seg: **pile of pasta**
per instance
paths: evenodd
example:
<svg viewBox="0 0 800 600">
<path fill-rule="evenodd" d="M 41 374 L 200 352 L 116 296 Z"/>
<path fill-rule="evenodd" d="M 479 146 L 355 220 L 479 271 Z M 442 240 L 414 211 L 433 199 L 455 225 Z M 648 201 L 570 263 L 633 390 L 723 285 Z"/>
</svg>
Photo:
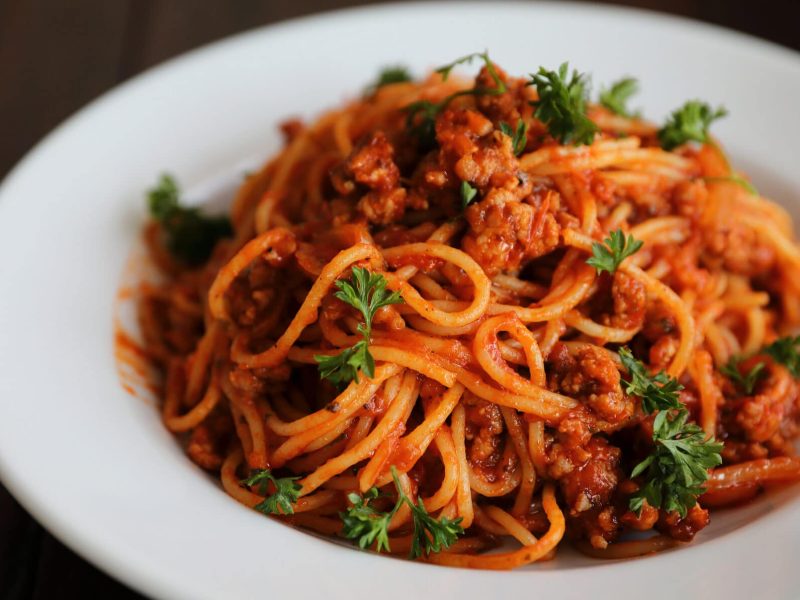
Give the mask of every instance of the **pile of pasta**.
<svg viewBox="0 0 800 600">
<path fill-rule="evenodd" d="M 163 421 L 180 438 L 193 462 L 217 475 L 235 500 L 303 528 L 351 539 L 360 546 L 453 566 L 504 569 L 551 558 L 563 537 L 591 556 L 615 558 L 645 554 L 691 540 L 709 521 L 709 509 L 751 499 L 767 486 L 798 479 L 800 465 L 793 448 L 799 407 L 794 331 L 800 322 L 800 255 L 789 216 L 735 172 L 710 134 L 666 144 L 664 129 L 609 103 L 586 103 L 582 79 L 563 70 L 533 81 L 509 76 L 484 55 L 484 63 L 474 81 L 452 77 L 446 68 L 418 82 L 389 76 L 349 103 L 310 123 L 284 122 L 285 148 L 245 180 L 232 203 L 229 230 L 195 263 L 176 257 L 165 222 L 152 221 L 145 230 L 150 249 L 165 275 L 163 284 L 145 286 L 139 306 L 146 351 L 164 373 Z M 571 126 L 558 113 L 560 100 L 576 111 Z M 668 470 L 688 460 L 694 477 Z M 689 456 L 669 453 L 684 440 Z"/>
</svg>

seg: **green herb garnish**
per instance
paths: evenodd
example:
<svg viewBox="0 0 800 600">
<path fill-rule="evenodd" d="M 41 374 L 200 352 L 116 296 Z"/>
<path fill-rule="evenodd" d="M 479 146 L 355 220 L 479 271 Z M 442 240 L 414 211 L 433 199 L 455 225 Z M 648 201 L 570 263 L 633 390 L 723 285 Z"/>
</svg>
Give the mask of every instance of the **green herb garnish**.
<svg viewBox="0 0 800 600">
<path fill-rule="evenodd" d="M 615 82 L 610 88 L 601 90 L 599 97 L 599 103 L 606 108 L 616 114 L 626 117 L 635 117 L 636 113 L 631 113 L 627 107 L 627 102 L 631 96 L 635 95 L 639 91 L 638 82 L 635 78 L 628 77 Z"/>
<path fill-rule="evenodd" d="M 643 242 L 635 239 L 632 235 L 626 236 L 621 229 L 617 229 L 610 232 L 609 237 L 604 239 L 604 243 L 594 242 L 592 246 L 592 250 L 593 256 L 586 261 L 590 266 L 595 267 L 598 273 L 605 271 L 614 274 L 624 259 L 637 252 L 643 246 Z"/>
<path fill-rule="evenodd" d="M 476 197 L 478 193 L 478 190 L 466 181 L 462 181 L 460 187 L 460 195 L 462 203 L 462 209 L 465 209 Z"/>
<path fill-rule="evenodd" d="M 718 107 L 715 111 L 706 103 L 696 100 L 686 102 L 681 108 L 673 112 L 667 122 L 658 132 L 658 138 L 661 146 L 666 150 L 671 150 L 690 141 L 704 143 L 708 142 L 708 130 L 713 121 L 727 115 L 727 110 L 723 107 Z"/>
<path fill-rule="evenodd" d="M 368 377 L 374 377 L 374 359 L 369 351 L 367 341 L 361 340 L 353 346 L 344 350 L 338 354 L 332 355 L 315 355 L 314 358 L 317 362 L 321 378 L 327 379 L 338 387 L 342 387 L 351 381 L 359 382 L 358 373 L 359 369 Z"/>
<path fill-rule="evenodd" d="M 357 326 L 364 339 L 336 355 L 314 355 L 321 376 L 340 386 L 352 380 L 358 382 L 358 371 L 360 370 L 369 377 L 374 376 L 374 359 L 368 349 L 371 335 L 372 321 L 377 310 L 384 306 L 403 302 L 400 292 L 389 292 L 386 288 L 387 282 L 383 275 L 375 274 L 364 268 L 353 267 L 350 280 L 336 280 L 337 291 L 334 296 L 362 313 L 363 321 Z"/>
<path fill-rule="evenodd" d="M 546 125 L 551 136 L 563 144 L 591 144 L 599 128 L 586 115 L 587 90 L 584 75 L 574 71 L 569 79 L 569 66 L 565 61 L 556 72 L 541 67 L 536 74 L 531 74 L 531 84 L 536 87 L 539 99 L 531 103 L 536 108 L 534 116 Z"/>
<path fill-rule="evenodd" d="M 764 362 L 760 362 L 755 365 L 746 373 L 742 374 L 739 365 L 743 358 L 734 356 L 723 366 L 719 370 L 741 388 L 748 395 L 752 394 L 756 384 L 760 378 L 764 374 L 763 370 L 766 366 Z"/>
<path fill-rule="evenodd" d="M 494 87 L 476 86 L 466 90 L 461 90 L 450 95 L 437 103 L 426 100 L 420 100 L 412 103 L 404 108 L 407 114 L 406 123 L 409 132 L 418 139 L 423 147 L 430 148 L 435 144 L 435 121 L 439 114 L 457 97 L 468 95 L 499 95 L 507 91 L 507 87 L 497 72 L 487 52 L 473 53 L 462 57 L 435 70 L 441 75 L 443 80 L 447 80 L 452 70 L 458 65 L 471 62 L 476 58 L 482 59 L 493 81 Z"/>
<path fill-rule="evenodd" d="M 343 536 L 354 541 L 363 549 L 375 543 L 377 552 L 384 550 L 389 551 L 388 526 L 393 516 L 405 502 L 411 510 L 414 530 L 410 558 L 415 558 L 437 552 L 452 545 L 462 533 L 461 518 L 449 519 L 445 517 L 434 519 L 427 511 L 421 498 L 415 503 L 406 495 L 401 486 L 396 468 L 392 466 L 391 470 L 398 497 L 396 504 L 389 512 L 381 512 L 372 507 L 371 503 L 380 496 L 377 488 L 371 488 L 363 497 L 353 493 L 347 496 L 353 506 L 340 514 L 343 524 Z"/>
<path fill-rule="evenodd" d="M 501 132 L 511 138 L 513 151 L 516 156 L 518 156 L 524 151 L 527 144 L 527 124 L 524 120 L 519 119 L 516 126 L 516 129 L 512 129 L 510 125 L 502 121 L 499 125 Z"/>
<path fill-rule="evenodd" d="M 242 480 L 243 484 L 249 486 L 258 486 L 260 494 L 265 495 L 265 499 L 253 507 L 264 514 L 282 514 L 286 515 L 294 513 L 293 504 L 299 499 L 300 485 L 296 483 L 299 477 L 293 477 L 275 478 L 269 469 L 259 469 L 246 479 Z M 269 483 L 273 486 L 275 491 L 268 495 Z"/>
<path fill-rule="evenodd" d="M 711 438 L 706 440 L 705 433 L 698 425 L 686 422 L 690 414 L 683 408 L 674 415 L 667 411 L 658 412 L 653 424 L 653 439 L 655 446 L 651 454 L 636 466 L 631 473 L 632 478 L 643 474 L 646 481 L 645 485 L 629 499 L 629 508 L 640 515 L 644 500 L 652 507 L 661 508 L 668 512 L 676 512 L 685 518 L 689 508 L 695 506 L 698 496 L 704 492 L 704 484 L 708 478 L 708 469 L 720 465 L 722 461 L 720 453 L 724 445 Z"/>
<path fill-rule="evenodd" d="M 798 353 L 798 347 L 800 347 L 800 336 L 787 336 L 779 339 L 765 347 L 763 351 L 771 357 L 777 362 L 785 366 L 793 377 L 800 377 L 800 353 Z"/>
<path fill-rule="evenodd" d="M 679 393 L 683 388 L 678 381 L 662 371 L 654 376 L 650 375 L 644 364 L 637 360 L 627 348 L 621 348 L 618 355 L 631 376 L 626 383 L 626 393 L 640 397 L 642 409 L 646 414 L 658 413 L 653 422 L 653 435 L 654 447 L 651 453 L 632 470 L 631 478 L 643 475 L 646 483 L 630 498 L 629 505 L 630 509 L 640 515 L 645 499 L 653 508 L 661 508 L 668 512 L 676 511 L 684 518 L 689 508 L 695 506 L 698 496 L 704 492 L 703 485 L 708 478 L 708 469 L 721 464 L 721 452 L 723 445 L 712 438 L 706 439 L 703 430 L 694 423 L 687 423 L 689 413 L 679 399 Z"/>
<path fill-rule="evenodd" d="M 198 209 L 181 206 L 179 199 L 179 189 L 175 181 L 170 175 L 163 174 L 156 187 L 148 191 L 148 206 L 151 217 L 158 221 L 166 236 L 167 247 L 174 256 L 188 265 L 195 266 L 205 262 L 219 239 L 231 236 L 233 232 L 231 225 L 227 217 L 211 217 L 203 215 Z"/>
<path fill-rule="evenodd" d="M 387 67 L 381 70 L 377 79 L 370 87 L 369 90 L 373 91 L 383 86 L 392 84 L 413 81 L 410 73 L 406 67 L 398 65 Z"/>
<path fill-rule="evenodd" d="M 629 379 L 625 382 L 627 394 L 638 396 L 641 400 L 643 410 L 648 414 L 661 410 L 680 409 L 684 406 L 680 403 L 679 396 L 683 387 L 676 379 L 669 377 L 663 370 L 655 375 L 651 375 L 643 363 L 634 357 L 630 350 L 626 347 L 621 347 L 618 352 L 619 357 L 629 374 Z"/>
<path fill-rule="evenodd" d="M 340 513 L 340 517 L 343 522 L 343 535 L 348 539 L 355 540 L 360 548 L 365 549 L 375 543 L 377 552 L 390 551 L 388 535 L 388 525 L 397 509 L 385 513 L 377 510 L 371 506 L 372 501 L 378 498 L 380 494 L 376 487 L 372 487 L 362 496 L 352 492 L 347 496 L 352 506 Z"/>
<path fill-rule="evenodd" d="M 800 353 L 798 349 L 800 345 L 800 336 L 787 336 L 778 339 L 772 343 L 762 348 L 759 353 L 767 354 L 776 362 L 786 367 L 793 377 L 800 377 Z M 732 356 L 724 366 L 720 367 L 720 372 L 726 376 L 743 390 L 748 395 L 752 394 L 759 379 L 765 375 L 766 362 L 758 362 L 746 373 L 741 373 L 740 364 L 746 357 L 740 356 Z"/>
</svg>

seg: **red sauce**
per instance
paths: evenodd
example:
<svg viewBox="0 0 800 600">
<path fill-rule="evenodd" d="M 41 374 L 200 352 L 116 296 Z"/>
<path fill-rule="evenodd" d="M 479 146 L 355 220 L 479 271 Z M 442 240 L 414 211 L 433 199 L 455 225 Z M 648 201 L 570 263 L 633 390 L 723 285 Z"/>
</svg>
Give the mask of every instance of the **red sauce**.
<svg viewBox="0 0 800 600">
<path fill-rule="evenodd" d="M 145 275 L 153 268 L 151 259 L 135 250 L 128 259 L 123 270 L 123 282 L 118 289 L 115 300 L 113 331 L 114 354 L 119 380 L 122 387 L 130 395 L 147 400 L 150 395 L 158 397 L 162 390 L 158 374 L 154 369 L 151 355 L 136 338 L 134 332 L 127 330 L 120 316 L 127 305 L 138 306 L 142 290 L 147 284 Z"/>
</svg>

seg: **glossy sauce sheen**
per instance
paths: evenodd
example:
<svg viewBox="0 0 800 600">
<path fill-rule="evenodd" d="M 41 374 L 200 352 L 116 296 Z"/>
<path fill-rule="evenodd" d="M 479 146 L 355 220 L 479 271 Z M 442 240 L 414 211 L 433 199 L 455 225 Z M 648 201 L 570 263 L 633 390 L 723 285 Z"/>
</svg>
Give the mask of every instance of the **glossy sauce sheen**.
<svg viewBox="0 0 800 600">
<path fill-rule="evenodd" d="M 139 306 L 145 351 L 166 375 L 163 416 L 169 429 L 186 435 L 187 453 L 198 465 L 219 475 L 227 492 L 249 507 L 262 504 L 263 491 L 239 483 L 253 469 L 298 477 L 301 490 L 288 521 L 326 533 L 343 534 L 338 514 L 350 506 L 347 493 L 364 493 L 374 485 L 395 496 L 390 467 L 400 472 L 400 483 L 438 519 L 459 519 L 466 533 L 445 552 L 429 554 L 429 561 L 497 570 L 548 558 L 565 534 L 591 555 L 615 558 L 654 552 L 692 539 L 711 519 L 706 507 L 744 501 L 766 486 L 800 477 L 793 447 L 800 404 L 796 379 L 761 349 L 800 324 L 800 256 L 784 211 L 733 182 L 731 167 L 717 144 L 683 145 L 670 152 L 660 149 L 656 126 L 590 104 L 587 115 L 601 131 L 590 146 L 561 145 L 533 115 L 536 89 L 496 68 L 505 93 L 458 96 L 435 115 L 433 143 L 424 143 L 410 133 L 407 106 L 418 99 L 435 102 L 472 85 L 433 76 L 423 82 L 388 85 L 314 123 L 286 126 L 286 148 L 242 185 L 231 210 L 234 238 L 219 241 L 207 263 L 190 270 L 165 253 L 163 233 L 151 224 L 147 238 L 154 257 L 168 275 L 166 284 L 146 290 Z M 653 449 L 653 417 L 642 410 L 640 397 L 628 393 L 617 352 L 623 344 L 654 373 L 662 370 L 681 383 L 680 403 L 707 434 L 724 442 L 723 465 L 711 474 L 706 493 L 683 514 L 646 504 L 639 513 L 629 503 L 645 482 L 629 474 Z M 341 390 L 319 377 L 315 356 L 343 353 L 359 341 L 361 314 L 335 296 L 337 280 L 347 280 L 356 266 L 381 275 L 404 300 L 376 312 L 368 347 L 375 354 L 376 372 Z M 643 248 L 613 273 L 599 273 L 586 262 L 596 244 L 618 228 L 644 242 Z M 765 371 L 750 394 L 718 370 L 735 355 L 752 355 Z M 389 525 L 392 552 L 406 553 L 411 543 L 412 517 L 401 510 Z M 526 123 L 525 149 L 518 157 L 500 124 Z M 505 535 L 521 540 L 522 549 L 497 555 L 480 555 Z M 473 84 L 482 90 L 499 85 L 486 66 Z M 628 531 L 655 531 L 649 542 L 620 542 Z M 462 207 L 462 181 L 478 192 L 466 208 Z"/>
</svg>

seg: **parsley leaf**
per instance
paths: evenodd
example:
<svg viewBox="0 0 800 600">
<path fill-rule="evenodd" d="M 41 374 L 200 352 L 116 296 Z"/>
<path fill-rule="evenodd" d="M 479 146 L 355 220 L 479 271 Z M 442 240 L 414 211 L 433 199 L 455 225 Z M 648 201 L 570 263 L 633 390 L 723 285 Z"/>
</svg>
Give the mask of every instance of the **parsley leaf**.
<svg viewBox="0 0 800 600">
<path fill-rule="evenodd" d="M 462 57 L 435 70 L 441 75 L 443 80 L 447 80 L 452 70 L 458 65 L 471 62 L 476 58 L 483 60 L 495 87 L 476 86 L 470 89 L 457 91 L 437 103 L 426 100 L 420 100 L 412 103 L 404 108 L 407 114 L 406 126 L 410 134 L 416 137 L 424 148 L 431 148 L 435 143 L 435 122 L 437 117 L 449 104 L 455 98 L 466 95 L 499 95 L 508 91 L 505 83 L 500 77 L 489 56 L 487 51 L 480 53 L 473 53 Z"/>
<path fill-rule="evenodd" d="M 351 381 L 359 382 L 358 373 L 360 368 L 366 376 L 370 378 L 374 376 L 374 359 L 368 349 L 367 342 L 361 340 L 353 346 L 335 355 L 313 355 L 317 363 L 321 378 L 327 379 L 338 387 L 342 387 Z"/>
<path fill-rule="evenodd" d="M 459 535 L 463 533 L 463 529 L 460 524 L 463 518 L 450 519 L 443 517 L 437 520 L 430 516 L 425 508 L 421 498 L 418 498 L 417 504 L 409 503 L 412 509 L 412 516 L 414 524 L 414 534 L 410 554 L 410 558 L 417 558 L 423 554 L 427 555 L 433 552 L 440 552 L 443 548 L 447 548 L 456 541 Z"/>
<path fill-rule="evenodd" d="M 423 554 L 438 552 L 454 543 L 464 531 L 460 524 L 463 518 L 451 519 L 444 517 L 435 520 L 427 511 L 421 498 L 418 498 L 416 503 L 406 495 L 401 486 L 396 468 L 392 466 L 391 471 L 398 498 L 394 507 L 389 512 L 379 512 L 369 504 L 379 496 L 378 490 L 373 487 L 363 497 L 352 493 L 347 497 L 353 505 L 339 515 L 343 522 L 343 534 L 346 538 L 355 540 L 363 550 L 375 542 L 378 553 L 383 549 L 389 551 L 388 525 L 394 515 L 404 503 L 410 507 L 414 530 L 409 558 L 417 558 Z"/>
<path fill-rule="evenodd" d="M 466 181 L 462 181 L 460 187 L 460 193 L 462 204 L 462 209 L 466 209 L 466 208 L 476 197 L 479 191 Z"/>
<path fill-rule="evenodd" d="M 388 532 L 388 526 L 394 514 L 396 509 L 386 513 L 379 512 L 369 504 L 379 496 L 378 488 L 373 487 L 362 496 L 354 493 L 348 494 L 348 499 L 353 505 L 346 510 L 338 514 L 343 522 L 343 534 L 345 538 L 355 540 L 360 548 L 365 549 L 375 543 L 377 552 L 390 551 Z"/>
<path fill-rule="evenodd" d="M 392 466 L 391 470 L 396 489 L 399 495 L 399 501 L 403 501 L 410 507 L 414 528 L 413 539 L 410 554 L 410 558 L 417 558 L 423 554 L 427 555 L 433 552 L 440 552 L 443 548 L 447 548 L 456 541 L 458 536 L 462 534 L 464 530 L 460 525 L 462 518 L 450 519 L 443 517 L 437 520 L 430 516 L 425 508 L 421 497 L 418 497 L 416 504 L 404 493 L 400 484 L 396 468 Z"/>
<path fill-rule="evenodd" d="M 453 68 L 461 64 L 470 63 L 477 58 L 481 59 L 484 63 L 494 83 L 494 87 L 489 88 L 485 87 L 477 87 L 467 90 L 463 90 L 455 93 L 451 98 L 461 95 L 499 95 L 506 92 L 506 86 L 497 72 L 494 65 L 488 55 L 488 51 L 477 52 L 466 55 L 448 64 L 434 70 L 442 76 L 443 81 L 447 80 Z"/>
<path fill-rule="evenodd" d="M 800 346 L 800 336 L 788 336 L 779 339 L 764 348 L 763 351 L 771 357 L 777 362 L 785 366 L 794 378 L 800 377 L 800 353 L 798 353 L 798 346 Z"/>
<path fill-rule="evenodd" d="M 680 391 L 684 388 L 679 382 L 662 371 L 654 376 L 650 374 L 644 364 L 633 356 L 632 352 L 626 347 L 621 347 L 618 352 L 621 361 L 627 370 L 630 378 L 626 383 L 626 393 L 641 398 L 642 408 L 647 415 L 659 410 L 682 409 L 683 407 L 679 399 Z"/>
<path fill-rule="evenodd" d="M 616 114 L 626 117 L 634 117 L 636 113 L 631 113 L 627 107 L 627 103 L 628 99 L 639 91 L 638 81 L 634 78 L 627 77 L 615 82 L 610 88 L 601 90 L 599 97 L 599 103 L 606 108 Z"/>
<path fill-rule="evenodd" d="M 519 119 L 515 130 L 512 129 L 510 125 L 502 121 L 499 126 L 502 133 L 506 135 L 512 139 L 512 144 L 514 155 L 519 156 L 524 151 L 527 144 L 527 124 L 524 120 Z"/>
<path fill-rule="evenodd" d="M 416 137 L 425 148 L 432 147 L 435 143 L 435 121 L 439 114 L 443 109 L 442 103 L 436 103 L 426 100 L 420 100 L 411 103 L 404 108 L 407 114 L 406 121 L 406 126 L 410 135 Z"/>
<path fill-rule="evenodd" d="M 396 65 L 387 67 L 381 70 L 375 83 L 369 89 L 373 91 L 383 86 L 392 84 L 412 81 L 412 78 L 407 68 L 401 65 Z"/>
<path fill-rule="evenodd" d="M 749 370 L 749 372 L 743 375 L 740 369 L 739 364 L 743 358 L 732 356 L 726 365 L 722 366 L 719 370 L 741 388 L 748 395 L 752 394 L 756 383 L 763 374 L 763 370 L 766 366 L 764 362 L 759 362 Z"/>
<path fill-rule="evenodd" d="M 551 136 L 563 144 L 571 143 L 575 145 L 591 144 L 599 128 L 586 116 L 586 83 L 583 75 L 573 70 L 572 77 L 568 79 L 568 63 L 564 62 L 557 71 L 550 71 L 541 66 L 536 74 L 531 74 L 531 84 L 536 87 L 539 100 L 530 103 L 535 107 L 534 116 L 546 125 Z"/>
<path fill-rule="evenodd" d="M 176 182 L 173 177 L 167 174 L 162 174 L 157 186 L 148 191 L 148 204 L 150 215 L 158 221 L 164 221 L 171 215 L 180 209 L 179 204 L 179 189 Z"/>
<path fill-rule="evenodd" d="M 399 292 L 387 292 L 387 280 L 380 274 L 371 273 L 367 268 L 353 267 L 350 281 L 344 280 L 336 280 L 336 287 L 340 290 L 335 293 L 335 297 L 352 306 L 361 312 L 365 322 L 359 325 L 358 330 L 364 335 L 365 341 L 369 341 L 373 317 L 378 309 L 388 305 L 402 303 L 403 301 Z"/>
<path fill-rule="evenodd" d="M 610 232 L 609 237 L 604 239 L 604 243 L 596 242 L 592 244 L 592 250 L 593 256 L 586 261 L 590 266 L 595 267 L 598 273 L 605 271 L 613 274 L 617 269 L 625 258 L 637 252 L 643 246 L 643 242 L 635 239 L 632 235 L 625 236 L 621 229 L 617 229 Z"/>
<path fill-rule="evenodd" d="M 800 377 L 800 353 L 797 348 L 800 344 L 800 336 L 788 336 L 779 339 L 762 348 L 761 352 L 768 355 L 778 363 L 783 364 L 794 378 Z M 766 367 L 765 362 L 758 362 L 745 374 L 741 374 L 740 363 L 745 358 L 738 356 L 732 356 L 726 365 L 722 366 L 719 370 L 742 389 L 748 395 L 752 394 L 759 379 L 764 375 L 763 371 Z"/>
<path fill-rule="evenodd" d="M 708 129 L 713 121 L 728 114 L 724 107 L 718 107 L 715 111 L 706 103 L 696 100 L 686 102 L 681 108 L 673 112 L 667 122 L 657 133 L 660 144 L 665 150 L 671 150 L 690 141 L 705 143 L 708 139 Z"/>
<path fill-rule="evenodd" d="M 205 216 L 196 208 L 181 207 L 179 199 L 179 189 L 175 181 L 171 176 L 164 173 L 155 187 L 148 191 L 148 206 L 150 214 L 161 226 L 166 235 L 167 247 L 174 256 L 188 265 L 193 266 L 201 264 L 207 260 L 217 241 L 221 238 L 231 236 L 233 232 L 230 222 L 226 217 L 213 217 Z"/>
<path fill-rule="evenodd" d="M 373 377 L 375 366 L 374 359 L 368 349 L 371 333 L 372 321 L 377 310 L 384 306 L 403 302 L 400 292 L 387 292 L 387 281 L 383 275 L 372 273 L 367 268 L 352 267 L 351 280 L 337 280 L 335 297 L 355 308 L 362 314 L 363 321 L 357 328 L 364 338 L 353 346 L 336 355 L 315 355 L 314 359 L 318 364 L 321 378 L 328 379 L 337 386 L 342 386 L 352 380 L 358 381 L 358 369 L 362 370 L 368 377 Z"/>
<path fill-rule="evenodd" d="M 241 481 L 248 486 L 258 486 L 260 493 L 267 497 L 253 508 L 264 514 L 282 514 L 286 515 L 294 513 L 292 504 L 298 500 L 301 487 L 296 482 L 300 477 L 293 477 L 275 478 L 269 469 L 264 470 L 258 469 L 248 478 Z M 267 495 L 271 483 L 275 491 Z"/>
<path fill-rule="evenodd" d="M 695 505 L 698 497 L 704 490 L 703 485 L 708 478 L 708 469 L 721 464 L 722 460 L 720 455 L 723 445 L 712 438 L 707 440 L 702 429 L 695 424 L 686 422 L 690 414 L 684 408 L 673 415 L 668 411 L 660 411 L 653 423 L 653 438 L 655 445 L 653 452 L 633 469 L 630 477 L 645 476 L 646 482 L 629 500 L 630 509 L 640 515 L 645 500 L 653 507 L 679 513 L 682 518 L 686 517 L 687 510 Z"/>
<path fill-rule="evenodd" d="M 702 429 L 694 423 L 687 423 L 689 413 L 679 399 L 679 392 L 684 388 L 679 382 L 662 371 L 654 376 L 650 375 L 643 363 L 635 359 L 628 348 L 624 347 L 619 350 L 619 355 L 630 376 L 630 380 L 626 382 L 626 393 L 641 397 L 642 410 L 647 414 L 658 413 L 653 422 L 653 440 L 655 445 L 651 453 L 632 470 L 631 479 L 644 474 L 646 482 L 629 500 L 630 509 L 640 515 L 645 499 L 650 506 L 670 512 L 676 511 L 684 518 L 688 510 L 695 505 L 697 496 L 703 493 L 703 485 L 708 478 L 708 469 L 722 463 L 720 453 L 723 446 L 712 438 L 707 440 Z"/>
</svg>

